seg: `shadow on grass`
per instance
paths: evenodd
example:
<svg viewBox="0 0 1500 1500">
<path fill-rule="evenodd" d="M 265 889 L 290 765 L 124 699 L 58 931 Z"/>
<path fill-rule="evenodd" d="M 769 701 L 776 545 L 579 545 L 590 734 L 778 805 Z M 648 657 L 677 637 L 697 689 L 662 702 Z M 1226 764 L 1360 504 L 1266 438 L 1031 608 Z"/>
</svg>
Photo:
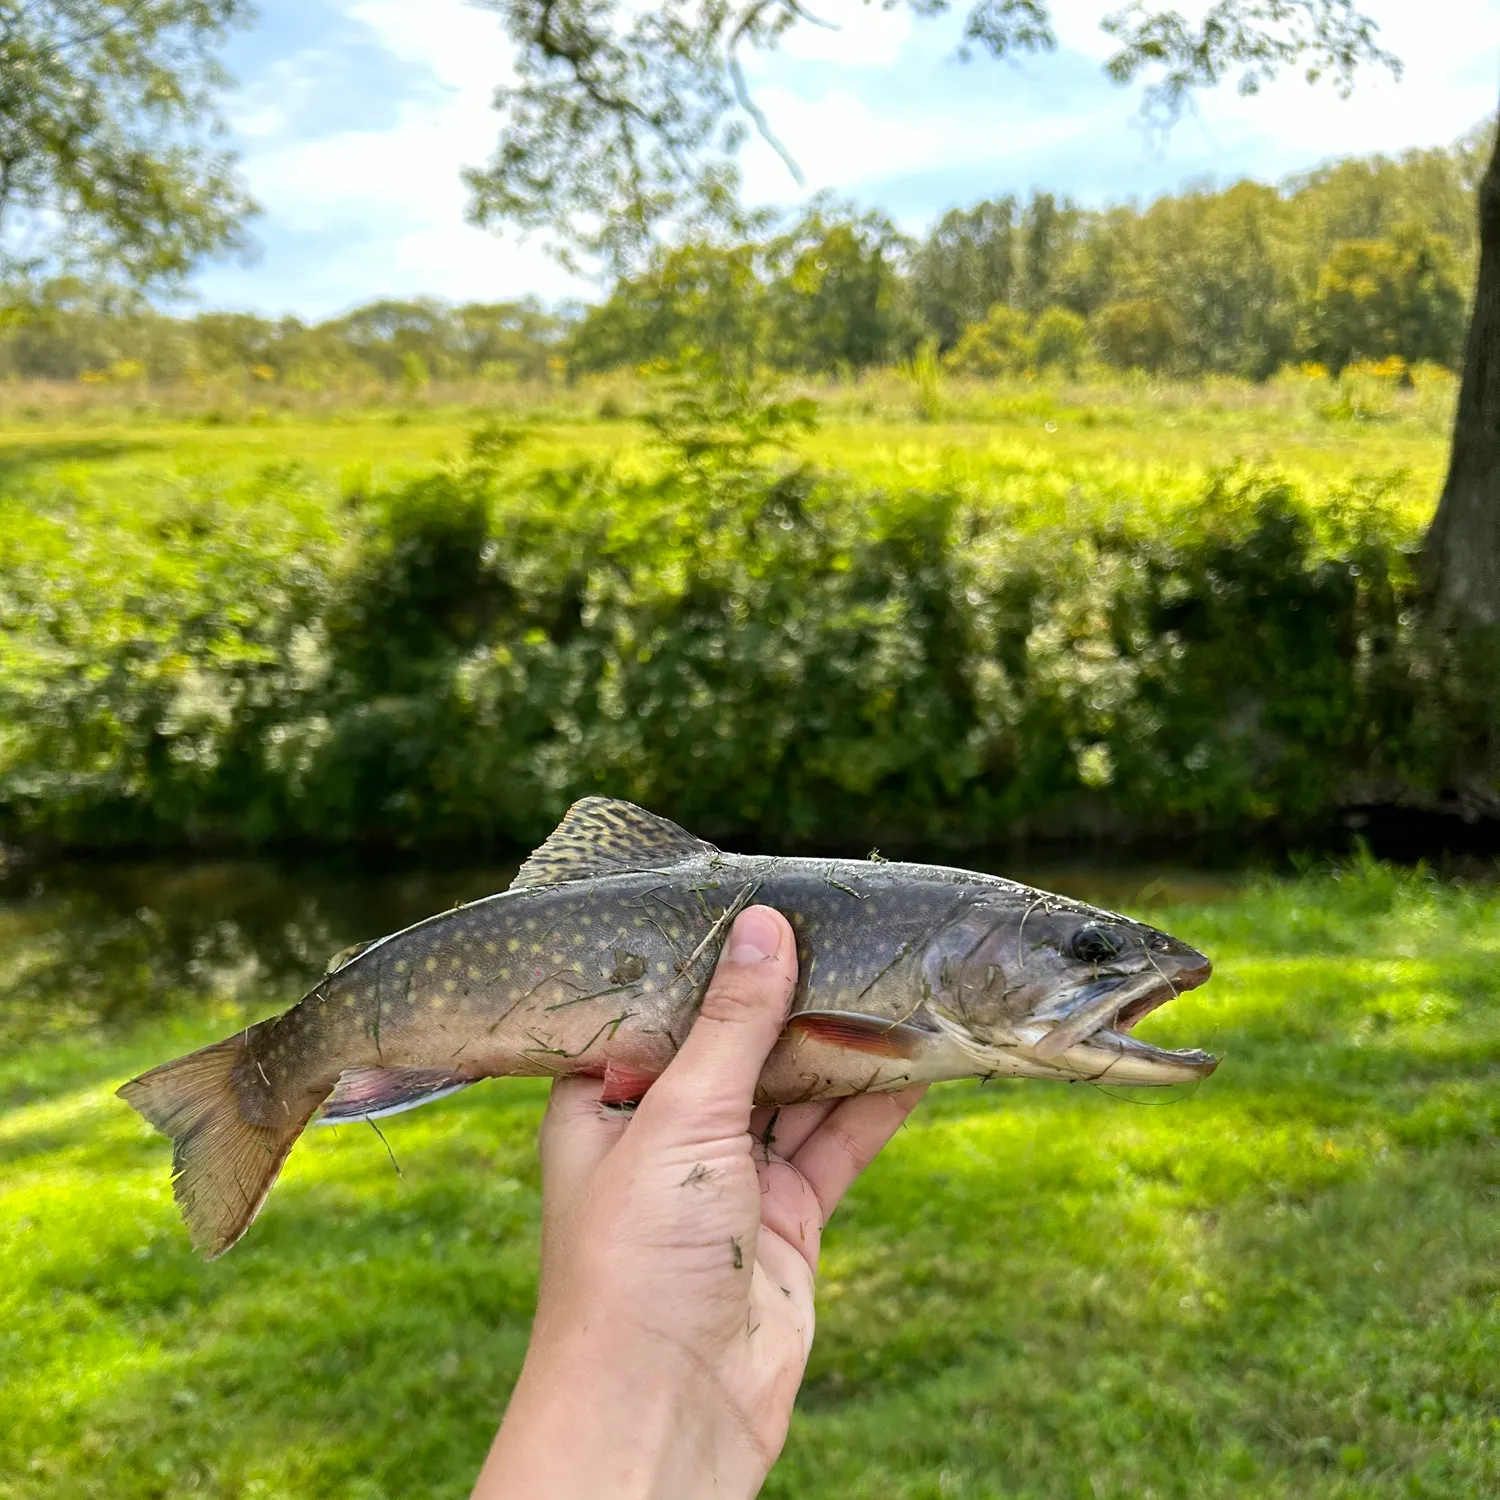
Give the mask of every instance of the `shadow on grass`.
<svg viewBox="0 0 1500 1500">
<path fill-rule="evenodd" d="M 84 439 L 76 439 L 7 443 L 0 442 L 0 485 L 22 478 L 37 469 L 56 464 L 79 462 L 96 462 L 118 458 L 126 455 L 162 451 L 169 445 L 161 440 L 108 438 Z"/>
<path fill-rule="evenodd" d="M 1226 1091 L 1184 1111 L 1130 1111 L 1088 1094 L 949 1090 L 859 1185 L 830 1231 L 822 1274 L 819 1339 L 789 1448 L 765 1492 L 769 1500 L 796 1496 L 1061 1500 L 1065 1497 L 1467 1497 L 1494 1489 L 1487 1372 L 1499 1357 L 1500 1163 L 1482 1146 L 1384 1152 L 1356 1135 L 1330 1138 L 1289 1111 L 1279 1137 L 1257 1127 L 1245 1097 Z M 122 1353 L 110 1378 L 71 1407 L 53 1397 L 77 1372 L 79 1353 L 64 1341 L 30 1367 L 27 1408 L 13 1425 L 27 1469 L 14 1496 L 103 1492 L 127 1500 L 186 1492 L 215 1496 L 458 1497 L 466 1493 L 520 1366 L 534 1297 L 539 1199 L 531 1140 L 540 1097 L 511 1101 L 493 1099 L 390 1135 L 407 1177 L 396 1182 L 377 1143 L 348 1132 L 293 1177 L 244 1244 L 213 1266 L 197 1263 L 159 1209 L 145 1228 L 119 1206 L 101 1205 L 102 1226 L 58 1236 L 28 1295 L 41 1316 Z"/>
</svg>

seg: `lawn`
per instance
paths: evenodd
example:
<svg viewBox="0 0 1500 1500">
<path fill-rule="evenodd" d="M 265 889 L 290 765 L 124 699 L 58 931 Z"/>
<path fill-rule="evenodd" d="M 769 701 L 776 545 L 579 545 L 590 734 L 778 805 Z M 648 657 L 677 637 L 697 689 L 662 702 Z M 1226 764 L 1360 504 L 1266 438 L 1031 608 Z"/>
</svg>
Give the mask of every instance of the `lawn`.
<svg viewBox="0 0 1500 1500">
<path fill-rule="evenodd" d="M 1366 864 L 1164 905 L 1146 888 L 1126 904 L 1212 953 L 1217 977 L 1150 1025 L 1159 1041 L 1210 1046 L 1224 1066 L 1194 1092 L 1162 1095 L 1032 1084 L 944 1086 L 852 1193 L 824 1243 L 817 1344 L 788 1447 L 767 1496 L 1087 1500 L 1478 1496 L 1500 1489 L 1500 1155 L 1499 894 Z M 545 1091 L 533 1082 L 499 1082 L 388 1123 L 400 1178 L 371 1130 L 310 1133 L 246 1242 L 212 1266 L 194 1260 L 170 1199 L 167 1147 L 110 1093 L 128 1075 L 291 1001 L 343 921 L 288 895 L 268 964 L 216 907 L 215 888 L 255 907 L 257 892 L 231 869 L 181 892 L 165 916 L 24 896 L 0 907 L 0 1161 L 0 1495 L 5 1499 L 174 1496 L 420 1500 L 465 1494 L 519 1368 L 536 1284 L 538 1182 L 532 1142 Z M 111 1003 L 110 983 L 140 1000 L 144 1015 Z"/>
</svg>

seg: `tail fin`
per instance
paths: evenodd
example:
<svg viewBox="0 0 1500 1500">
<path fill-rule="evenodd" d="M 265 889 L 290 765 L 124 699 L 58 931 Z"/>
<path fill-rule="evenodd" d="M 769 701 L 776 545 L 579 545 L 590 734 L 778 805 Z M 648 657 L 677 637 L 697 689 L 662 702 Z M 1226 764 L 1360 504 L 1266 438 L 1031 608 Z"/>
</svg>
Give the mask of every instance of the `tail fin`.
<svg viewBox="0 0 1500 1500">
<path fill-rule="evenodd" d="M 223 1253 L 242 1236 L 258 1212 L 289 1151 L 307 1122 L 306 1117 L 278 1126 L 252 1123 L 243 1118 L 238 1070 L 255 1066 L 246 1035 L 242 1033 L 157 1067 L 122 1086 L 116 1093 L 173 1141 L 173 1191 L 196 1248 L 209 1260 Z"/>
</svg>

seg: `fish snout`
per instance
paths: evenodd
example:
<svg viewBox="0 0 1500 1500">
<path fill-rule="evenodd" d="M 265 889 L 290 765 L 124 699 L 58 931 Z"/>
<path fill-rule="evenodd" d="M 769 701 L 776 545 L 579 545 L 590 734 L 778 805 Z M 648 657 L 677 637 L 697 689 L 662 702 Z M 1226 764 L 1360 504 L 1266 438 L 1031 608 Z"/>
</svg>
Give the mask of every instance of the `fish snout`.
<svg viewBox="0 0 1500 1500">
<path fill-rule="evenodd" d="M 1172 954 L 1175 970 L 1172 977 L 1175 984 L 1182 989 L 1196 988 L 1208 980 L 1212 972 L 1212 961 L 1201 952 L 1184 944 L 1177 944 Z"/>
</svg>

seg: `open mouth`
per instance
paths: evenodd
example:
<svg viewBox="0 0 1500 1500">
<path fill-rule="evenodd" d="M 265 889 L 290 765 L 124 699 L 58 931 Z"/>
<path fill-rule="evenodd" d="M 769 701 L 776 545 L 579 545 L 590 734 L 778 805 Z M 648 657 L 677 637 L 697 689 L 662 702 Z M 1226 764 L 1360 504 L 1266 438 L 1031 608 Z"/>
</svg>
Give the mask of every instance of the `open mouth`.
<svg viewBox="0 0 1500 1500">
<path fill-rule="evenodd" d="M 1200 985 L 1209 973 L 1207 963 L 1170 977 L 1159 972 L 1103 978 L 1069 996 L 1066 1011 L 1057 1017 L 1057 1023 L 1037 1038 L 1030 1049 L 1039 1059 L 1081 1076 L 1116 1076 L 1120 1082 L 1164 1083 L 1208 1076 L 1217 1067 L 1217 1059 L 1198 1049 L 1164 1049 L 1139 1040 L 1130 1033 L 1140 1020 L 1184 991 Z"/>
</svg>

